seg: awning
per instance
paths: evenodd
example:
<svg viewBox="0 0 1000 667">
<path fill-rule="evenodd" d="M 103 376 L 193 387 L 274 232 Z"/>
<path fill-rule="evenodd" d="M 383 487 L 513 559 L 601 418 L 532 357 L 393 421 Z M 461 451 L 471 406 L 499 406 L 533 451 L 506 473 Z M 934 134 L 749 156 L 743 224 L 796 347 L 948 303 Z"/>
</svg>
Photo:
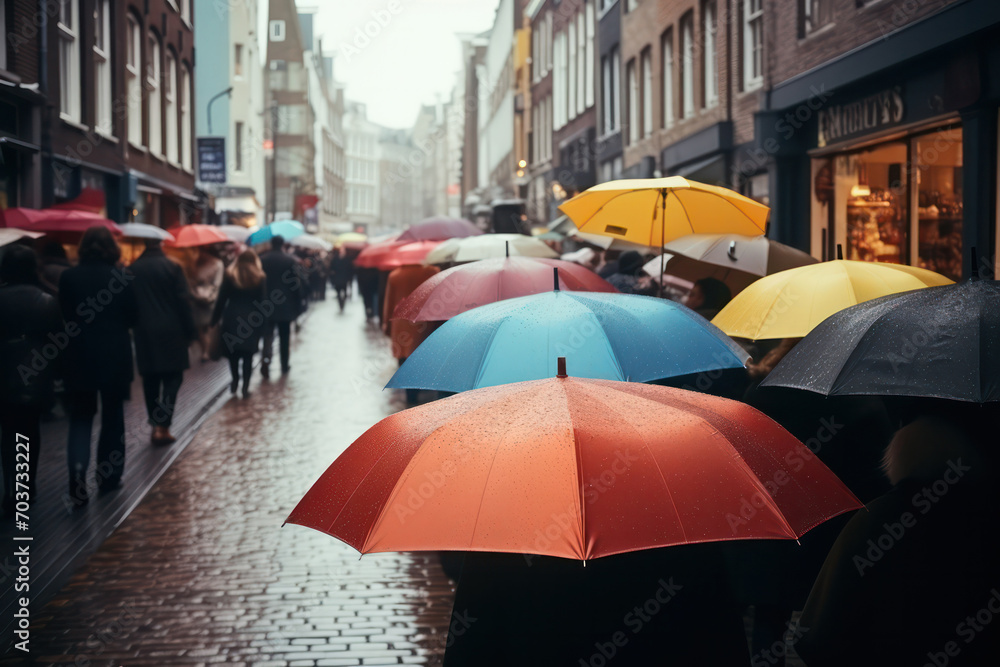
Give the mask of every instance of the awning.
<svg viewBox="0 0 1000 667">
<path fill-rule="evenodd" d="M 136 184 L 136 190 L 140 192 L 144 192 L 149 194 L 162 195 L 164 191 L 162 189 L 140 183 Z"/>
<path fill-rule="evenodd" d="M 681 176 L 696 181 L 708 184 L 726 185 L 725 159 L 720 153 L 708 158 L 679 167 L 671 171 L 669 175 Z"/>
<path fill-rule="evenodd" d="M 254 196 L 229 197 L 216 197 L 214 209 L 216 213 L 229 212 L 239 212 L 251 214 L 256 214 L 260 208 Z"/>
<path fill-rule="evenodd" d="M 13 138 L 4 136 L 5 137 L 0 137 L 0 146 L 8 146 L 13 149 L 28 152 L 38 152 L 41 148 L 37 145 Z"/>
</svg>

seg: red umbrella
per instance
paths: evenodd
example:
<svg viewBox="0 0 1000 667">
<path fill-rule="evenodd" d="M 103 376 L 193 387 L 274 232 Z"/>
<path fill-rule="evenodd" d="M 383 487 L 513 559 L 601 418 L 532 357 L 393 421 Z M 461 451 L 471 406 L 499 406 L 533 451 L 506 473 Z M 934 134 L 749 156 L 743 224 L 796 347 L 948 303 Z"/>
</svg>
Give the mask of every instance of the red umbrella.
<svg viewBox="0 0 1000 667">
<path fill-rule="evenodd" d="M 393 317 L 415 322 L 446 320 L 468 310 L 488 303 L 550 291 L 554 288 L 553 267 L 558 268 L 559 289 L 573 291 L 618 292 L 613 286 L 585 267 L 573 263 L 557 260 L 514 256 L 516 257 L 486 259 L 454 267 L 436 275 L 426 281 L 396 307 Z"/>
<path fill-rule="evenodd" d="M 445 240 L 451 238 L 458 238 L 479 235 L 484 232 L 467 220 L 443 217 L 434 217 L 425 219 L 412 225 L 396 239 L 400 241 Z"/>
<path fill-rule="evenodd" d="M 387 417 L 363 434 L 323 473 L 286 520 L 330 534 L 362 552 L 449 550 L 538 554 L 585 560 L 631 551 L 683 544 L 742 539 L 795 539 L 825 520 L 862 506 L 845 485 L 797 439 L 761 413 L 740 402 L 683 390 L 644 384 L 561 377 L 471 390 Z"/>
<path fill-rule="evenodd" d="M 407 265 L 422 264 L 428 253 L 442 242 L 426 240 L 413 242 L 399 242 L 392 248 L 380 256 L 375 265 L 379 270 L 388 271 Z"/>
<path fill-rule="evenodd" d="M 58 234 L 62 233 L 81 234 L 91 227 L 96 226 L 104 226 L 117 235 L 122 232 L 114 222 L 97 214 L 85 211 L 52 209 L 35 209 L 15 207 L 0 211 L 0 219 L 5 227 L 18 228 L 48 234 Z"/>
<path fill-rule="evenodd" d="M 362 249 L 354 261 L 355 266 L 366 268 L 375 268 L 377 262 L 381 255 L 399 245 L 396 240 L 395 235 L 389 239 L 371 244 Z"/>
<path fill-rule="evenodd" d="M 174 236 L 175 240 L 165 242 L 165 244 L 177 248 L 192 247 L 232 242 L 225 234 L 216 227 L 200 224 L 192 224 L 169 228 L 167 231 Z"/>
</svg>

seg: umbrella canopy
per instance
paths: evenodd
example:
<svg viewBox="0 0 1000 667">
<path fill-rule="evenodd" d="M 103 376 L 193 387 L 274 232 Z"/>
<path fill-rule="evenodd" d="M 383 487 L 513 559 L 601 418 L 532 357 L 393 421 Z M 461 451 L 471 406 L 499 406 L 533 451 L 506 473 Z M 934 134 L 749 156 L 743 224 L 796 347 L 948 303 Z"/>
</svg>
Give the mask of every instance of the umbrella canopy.
<svg viewBox="0 0 1000 667">
<path fill-rule="evenodd" d="M 829 316 L 851 306 L 882 296 L 925 287 L 952 284 L 951 280 L 934 272 L 910 266 L 849 260 L 833 260 L 783 271 L 757 280 L 736 296 L 712 319 L 714 324 L 731 336 L 752 339 L 794 338 L 805 336 Z"/>
<path fill-rule="evenodd" d="M 220 225 L 217 229 L 227 237 L 231 241 L 246 244 L 248 237 L 253 233 L 258 230 L 258 226 L 246 227 L 239 225 Z"/>
<path fill-rule="evenodd" d="M 427 264 L 435 264 L 468 262 L 492 258 L 502 258 L 508 256 L 518 256 L 548 258 L 557 258 L 558 254 L 537 238 L 519 234 L 482 234 L 484 235 L 449 239 L 440 244 L 425 260 Z"/>
<path fill-rule="evenodd" d="M 483 260 L 448 269 L 430 278 L 399 304 L 392 317 L 416 322 L 445 320 L 476 307 L 502 300 L 550 291 L 555 287 L 553 269 L 558 268 L 559 288 L 572 291 L 617 292 L 615 288 L 587 268 L 567 262 L 546 259 L 511 257 Z"/>
<path fill-rule="evenodd" d="M 405 265 L 417 265 L 424 264 L 427 255 L 439 245 L 440 241 L 397 242 L 397 241 L 378 254 L 375 258 L 369 258 L 369 263 L 363 264 L 383 271 L 390 271 Z"/>
<path fill-rule="evenodd" d="M 5 228 L 0 228 L 0 247 L 14 243 L 23 238 L 35 239 L 45 235 L 40 232 L 35 232 L 14 228 L 9 229 Z"/>
<path fill-rule="evenodd" d="M 97 214 L 85 211 L 52 209 L 35 209 L 14 207 L 0 211 L 0 219 L 5 227 L 12 228 L 19 228 L 44 234 L 55 234 L 64 233 L 81 234 L 91 227 L 96 226 L 102 226 L 107 228 L 115 234 L 120 234 L 120 230 L 117 224 Z"/>
<path fill-rule="evenodd" d="M 575 376 L 591 378 L 643 382 L 721 369 L 743 368 L 749 356 L 742 348 L 698 314 L 675 302 L 638 295 L 552 291 L 481 306 L 452 318 L 427 338 L 394 375 L 386 387 L 432 389 L 452 392 L 554 376 L 558 354 L 572 351 Z"/>
<path fill-rule="evenodd" d="M 389 239 L 368 245 L 361 250 L 354 262 L 357 267 L 374 268 L 383 255 L 398 247 L 405 244 L 405 242 L 398 242 L 394 237 Z"/>
<path fill-rule="evenodd" d="M 1000 401 L 1000 282 L 973 280 L 950 286 L 934 287 L 876 299 L 836 313 L 820 324 L 775 367 L 763 384 L 803 389 L 827 395 L 854 395 L 924 396 L 975 402 Z"/>
<path fill-rule="evenodd" d="M 369 242 L 367 235 L 361 233 L 351 232 L 346 232 L 337 236 L 335 244 L 338 247 L 344 247 L 350 249 L 355 249 L 359 250 L 367 246 Z"/>
<path fill-rule="evenodd" d="M 415 241 L 436 240 L 441 241 L 447 239 L 481 235 L 483 232 L 469 221 L 461 219 L 442 217 L 434 217 L 422 220 L 410 226 L 398 237 L 398 241 Z"/>
<path fill-rule="evenodd" d="M 573 240 L 605 250 L 624 252 L 632 250 L 645 254 L 650 252 L 650 248 L 645 244 L 636 243 L 597 234 L 583 232 L 574 229 L 567 234 Z"/>
<path fill-rule="evenodd" d="M 280 236 L 287 241 L 306 233 L 303 225 L 297 221 L 291 220 L 280 220 L 267 225 L 251 234 L 246 241 L 247 245 L 256 245 L 268 242 L 276 236 Z"/>
<path fill-rule="evenodd" d="M 290 245 L 310 250 L 329 251 L 333 249 L 333 245 L 321 238 L 310 234 L 304 234 L 294 237 L 288 241 Z"/>
<path fill-rule="evenodd" d="M 559 209 L 573 220 L 579 230 L 656 248 L 673 239 L 692 233 L 732 233 L 759 235 L 765 232 L 769 213 L 768 207 L 728 189 L 699 183 L 677 176 L 667 178 L 622 180 L 606 182 L 592 187 L 560 205 Z"/>
<path fill-rule="evenodd" d="M 167 230 L 174 238 L 173 242 L 168 240 L 167 245 L 178 248 L 202 246 L 230 242 L 230 239 L 220 232 L 218 227 L 200 224 L 191 224 L 173 227 Z"/>
<path fill-rule="evenodd" d="M 175 240 L 173 235 L 161 228 L 156 226 L 143 223 L 125 223 L 118 225 L 124 238 L 147 239 L 155 239 L 163 241 L 171 241 Z"/>
<path fill-rule="evenodd" d="M 538 554 L 586 560 L 613 554 L 681 544 L 752 538 L 795 538 L 833 516 L 861 507 L 860 502 L 815 456 L 779 425 L 745 404 L 697 393 L 651 385 L 561 377 L 469 391 L 386 417 L 355 441 L 325 472 L 295 507 L 286 521 L 328 533 L 362 552 L 449 550 Z"/>
</svg>

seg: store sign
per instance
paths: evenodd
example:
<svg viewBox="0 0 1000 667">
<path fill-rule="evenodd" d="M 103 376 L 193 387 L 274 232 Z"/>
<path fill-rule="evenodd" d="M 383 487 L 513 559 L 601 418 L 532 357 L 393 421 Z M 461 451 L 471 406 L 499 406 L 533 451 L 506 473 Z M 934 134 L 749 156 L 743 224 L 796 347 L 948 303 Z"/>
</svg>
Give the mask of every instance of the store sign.
<svg viewBox="0 0 1000 667">
<path fill-rule="evenodd" d="M 834 105 L 818 111 L 818 146 L 822 147 L 835 142 L 858 135 L 868 133 L 900 123 L 904 115 L 904 105 L 901 87 L 897 86 L 891 89 L 869 96 L 855 102 L 841 105 Z"/>
<path fill-rule="evenodd" d="M 226 160 L 225 137 L 197 137 L 198 177 L 201 182 L 208 183 L 226 183 Z"/>
</svg>

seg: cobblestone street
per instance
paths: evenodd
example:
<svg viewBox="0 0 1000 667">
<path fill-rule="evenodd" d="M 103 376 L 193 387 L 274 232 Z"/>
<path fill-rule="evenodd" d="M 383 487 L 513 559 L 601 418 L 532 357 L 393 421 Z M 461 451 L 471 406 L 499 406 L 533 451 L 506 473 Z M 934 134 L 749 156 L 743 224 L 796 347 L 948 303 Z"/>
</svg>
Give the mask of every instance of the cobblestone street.
<svg viewBox="0 0 1000 667">
<path fill-rule="evenodd" d="M 35 611 L 30 653 L 34 664 L 117 665 L 190 665 L 218 663 L 268 665 L 336 665 L 441 664 L 454 593 L 434 554 L 378 554 L 363 557 L 331 537 L 297 526 L 280 526 L 290 510 L 321 472 L 358 436 L 379 419 L 402 408 L 402 397 L 380 389 L 395 368 L 386 340 L 374 325 L 366 326 L 358 296 L 340 316 L 333 301 L 323 302 L 314 307 L 294 344 L 291 374 L 265 383 L 255 377 L 249 399 L 232 398 L 201 429 L 189 447 L 115 533 L 44 609 Z"/>
</svg>

